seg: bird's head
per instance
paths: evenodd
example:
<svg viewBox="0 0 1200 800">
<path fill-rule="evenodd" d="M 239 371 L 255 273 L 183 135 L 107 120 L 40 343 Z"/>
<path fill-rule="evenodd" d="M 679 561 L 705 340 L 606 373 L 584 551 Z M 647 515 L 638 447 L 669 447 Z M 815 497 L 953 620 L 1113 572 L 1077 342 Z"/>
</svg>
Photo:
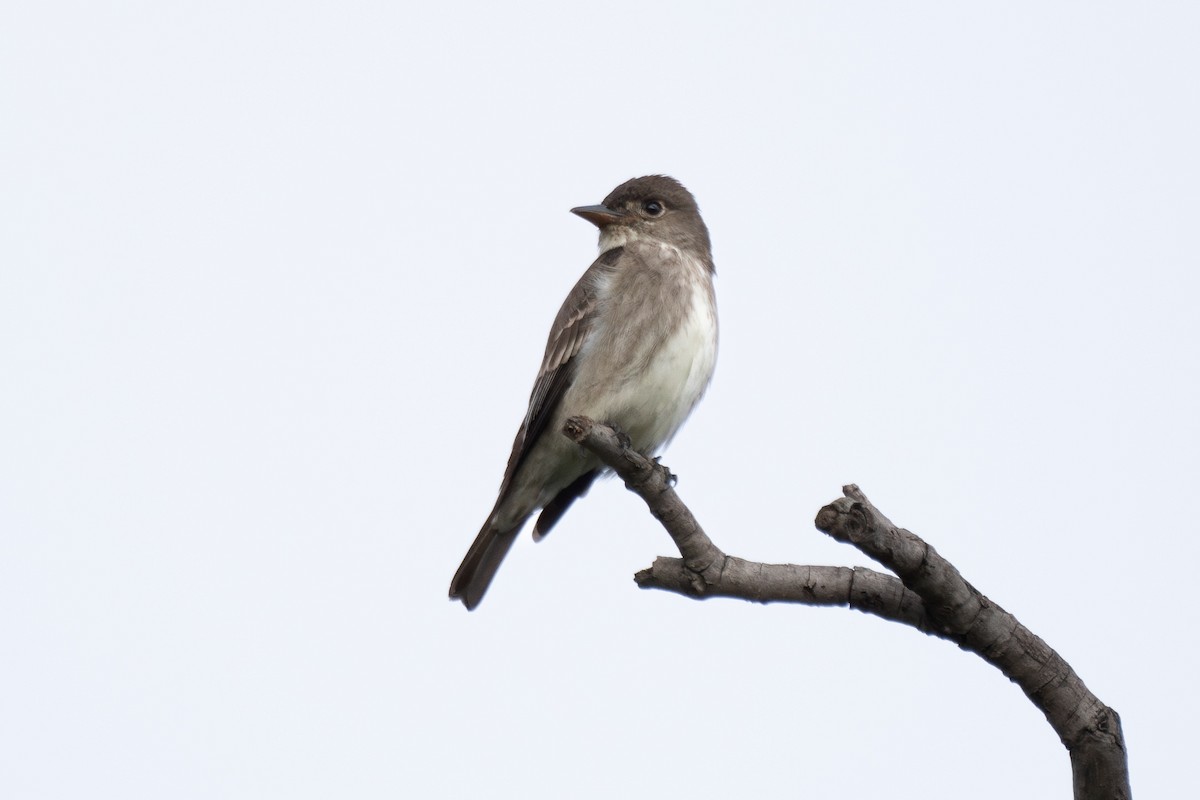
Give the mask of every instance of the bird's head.
<svg viewBox="0 0 1200 800">
<path fill-rule="evenodd" d="M 584 206 L 571 209 L 573 213 L 595 224 L 600 230 L 600 249 L 605 251 L 637 241 L 655 240 L 689 252 L 711 264 L 711 246 L 708 232 L 693 196 L 680 182 L 668 176 L 655 175 L 631 179 L 615 188 L 600 205 Z"/>
</svg>

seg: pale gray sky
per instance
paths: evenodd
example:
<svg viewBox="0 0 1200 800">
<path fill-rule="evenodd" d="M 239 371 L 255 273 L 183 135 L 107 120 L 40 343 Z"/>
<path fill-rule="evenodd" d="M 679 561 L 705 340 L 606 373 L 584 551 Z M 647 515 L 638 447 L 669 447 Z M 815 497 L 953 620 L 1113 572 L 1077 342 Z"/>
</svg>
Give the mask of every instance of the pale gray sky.
<svg viewBox="0 0 1200 800">
<path fill-rule="evenodd" d="M 848 611 L 693 601 L 636 589 L 630 576 L 673 547 L 636 499 L 610 480 L 577 505 L 544 544 L 522 537 L 478 613 L 446 600 L 448 581 L 491 505 L 556 308 L 595 253 L 595 229 L 567 213 L 636 174 L 670 173 L 695 192 L 714 238 L 723 339 L 713 388 L 663 459 L 680 477 L 679 490 L 721 547 L 744 558 L 863 565 L 865 558 L 814 531 L 811 518 L 851 480 L 1057 649 L 1124 719 L 1137 797 L 1178 797 L 1192 790 L 1190 724 L 1200 713 L 1193 569 L 1200 547 L 1191 501 L 1200 478 L 1200 277 L 1200 10 L 1188 3 L 781 3 L 734 11 L 720 4 L 276 4 L 32 3 L 9 8 L 0 29 L 0 758 L 0 795 L 12 798 L 482 798 L 736 797 L 1063 798 L 1071 791 L 1067 755 L 1040 714 L 997 671 L 946 643 Z"/>
</svg>

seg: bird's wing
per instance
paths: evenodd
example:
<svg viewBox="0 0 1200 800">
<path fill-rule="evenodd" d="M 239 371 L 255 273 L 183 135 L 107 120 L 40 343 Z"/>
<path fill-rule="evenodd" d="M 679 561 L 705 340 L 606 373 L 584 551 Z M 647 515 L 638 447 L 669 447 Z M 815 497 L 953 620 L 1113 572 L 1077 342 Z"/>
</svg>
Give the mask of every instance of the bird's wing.
<svg viewBox="0 0 1200 800">
<path fill-rule="evenodd" d="M 513 477 L 552 419 L 566 390 L 572 384 L 576 370 L 576 357 L 593 328 L 602 283 L 617 267 L 623 248 L 615 248 L 602 254 L 580 278 L 562 305 L 552 326 L 541 367 L 532 391 L 526 417 L 517 433 L 500 491 L 502 497 Z"/>
</svg>

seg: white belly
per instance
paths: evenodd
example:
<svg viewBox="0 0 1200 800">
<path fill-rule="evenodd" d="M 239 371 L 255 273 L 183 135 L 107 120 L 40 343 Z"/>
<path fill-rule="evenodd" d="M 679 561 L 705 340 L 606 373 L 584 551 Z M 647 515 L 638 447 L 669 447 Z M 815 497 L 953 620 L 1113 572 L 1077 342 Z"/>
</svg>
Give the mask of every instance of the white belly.
<svg viewBox="0 0 1200 800">
<path fill-rule="evenodd" d="M 693 292 L 688 312 L 676 332 L 664 342 L 642 370 L 621 383 L 605 400 L 604 407 L 596 409 L 595 418 L 617 425 L 629 435 L 638 450 L 655 452 L 673 437 L 706 390 L 714 371 L 717 348 L 717 320 L 710 294 L 701 286 Z"/>
</svg>

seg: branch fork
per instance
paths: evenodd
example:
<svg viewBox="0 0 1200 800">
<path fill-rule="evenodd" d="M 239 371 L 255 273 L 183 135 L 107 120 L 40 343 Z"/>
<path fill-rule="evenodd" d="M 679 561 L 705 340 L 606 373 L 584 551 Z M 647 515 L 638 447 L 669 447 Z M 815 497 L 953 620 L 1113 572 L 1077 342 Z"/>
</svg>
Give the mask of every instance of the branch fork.
<svg viewBox="0 0 1200 800">
<path fill-rule="evenodd" d="M 567 420 L 562 433 L 600 458 L 624 480 L 627 488 L 640 496 L 674 541 L 682 558 L 660 557 L 634 577 L 640 588 L 666 590 L 694 598 L 731 597 L 762 603 L 784 602 L 816 606 L 843 606 L 906 625 L 952 642 L 984 659 L 1013 681 L 1044 714 L 1071 756 L 1074 796 L 1080 800 L 1127 800 L 1131 797 L 1124 740 L 1119 715 L 1093 695 L 1070 666 L 1050 646 L 966 581 L 956 568 L 920 537 L 895 525 L 875 507 L 857 485 L 843 486 L 843 495 L 818 511 L 814 526 L 837 541 L 852 545 L 890 570 L 891 575 L 866 568 L 757 563 L 727 555 L 715 545 L 674 489 L 674 477 L 667 467 L 633 450 L 628 440 L 611 427 L 582 416 Z"/>
</svg>

